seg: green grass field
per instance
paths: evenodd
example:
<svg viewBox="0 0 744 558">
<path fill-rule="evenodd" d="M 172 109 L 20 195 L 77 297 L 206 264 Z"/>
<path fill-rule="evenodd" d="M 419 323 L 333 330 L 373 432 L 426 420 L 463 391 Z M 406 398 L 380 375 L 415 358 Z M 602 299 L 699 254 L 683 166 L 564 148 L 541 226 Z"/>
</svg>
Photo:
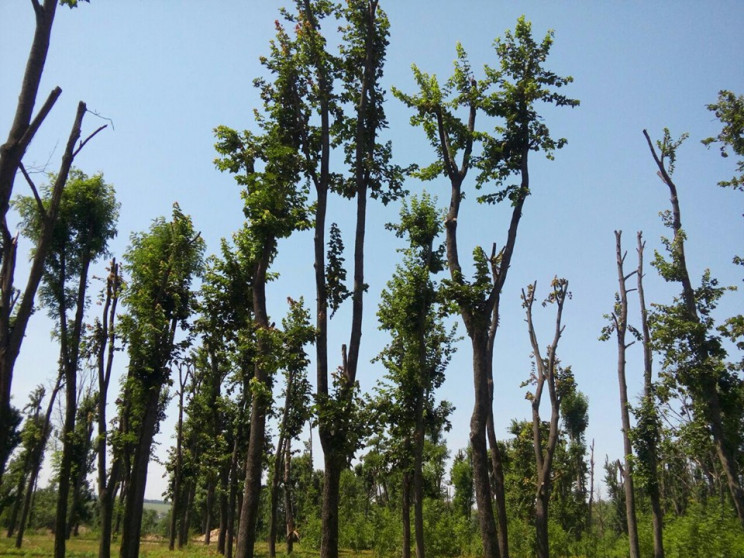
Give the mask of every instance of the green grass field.
<svg viewBox="0 0 744 558">
<path fill-rule="evenodd" d="M 183 550 L 172 552 L 168 550 L 168 540 L 149 537 L 141 542 L 140 556 L 144 558 L 164 558 L 168 557 L 187 558 L 204 558 L 221 556 L 217 551 L 216 540 L 206 547 L 202 542 L 194 540 Z M 15 549 L 14 540 L 4 536 L 0 536 L 0 557 L 47 558 L 53 554 L 54 540 L 52 534 L 30 534 L 24 538 L 22 549 Z M 66 558 L 96 558 L 98 554 L 98 541 L 94 534 L 73 537 L 67 544 L 66 551 Z M 303 550 L 301 545 L 295 545 L 295 552 L 291 555 L 296 558 L 315 558 L 320 555 L 317 551 Z M 257 543 L 256 552 L 258 556 L 268 556 L 267 543 Z M 371 556 L 371 552 L 363 552 L 356 554 L 349 552 L 341 552 L 340 556 Z M 113 541 L 112 546 L 112 555 L 118 555 L 118 541 Z M 284 546 L 279 544 L 277 556 L 284 557 Z"/>
</svg>

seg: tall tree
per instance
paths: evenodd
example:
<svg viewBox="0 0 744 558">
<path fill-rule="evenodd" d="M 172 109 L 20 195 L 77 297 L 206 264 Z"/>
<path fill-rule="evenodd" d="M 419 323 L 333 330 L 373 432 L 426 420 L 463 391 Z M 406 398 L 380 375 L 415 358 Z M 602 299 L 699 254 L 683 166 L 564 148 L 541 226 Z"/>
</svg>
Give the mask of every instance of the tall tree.
<svg viewBox="0 0 744 558">
<path fill-rule="evenodd" d="M 309 359 L 304 347 L 315 339 L 315 330 L 310 324 L 310 313 L 305 309 L 303 300 L 295 301 L 290 298 L 288 315 L 282 319 L 282 344 L 280 348 L 280 366 L 284 373 L 285 380 L 284 393 L 284 404 L 280 414 L 277 445 L 271 478 L 269 529 L 269 556 L 273 558 L 276 554 L 276 543 L 278 520 L 279 482 L 283 477 L 285 494 L 290 489 L 287 483 L 289 461 L 291 454 L 291 443 L 301 432 L 310 415 L 310 400 L 311 388 L 306 376 Z M 291 541 L 293 528 L 286 527 L 286 541 Z"/>
<path fill-rule="evenodd" d="M 125 268 L 130 278 L 123 300 L 129 312 L 121 318 L 121 328 L 127 342 L 130 361 L 127 376 L 123 386 L 121 418 L 127 425 L 126 435 L 130 441 L 131 460 L 122 526 L 123 536 L 120 551 L 121 558 L 138 558 L 144 495 L 152 442 L 163 412 L 164 390 L 170 378 L 170 367 L 177 348 L 175 337 L 178 329 L 187 329 L 194 298 L 190 288 L 193 278 L 201 271 L 204 243 L 199 234 L 195 232 L 191 219 L 182 212 L 178 204 L 174 204 L 171 222 L 159 217 L 154 221 L 147 233 L 134 234 L 125 256 Z"/>
<path fill-rule="evenodd" d="M 277 240 L 288 237 L 295 231 L 308 228 L 307 188 L 300 181 L 303 164 L 300 146 L 306 118 L 300 96 L 301 79 L 296 62 L 297 52 L 285 30 L 277 24 L 277 39 L 272 43 L 270 56 L 264 59 L 264 64 L 277 75 L 273 82 L 256 80 L 264 103 L 264 113 L 256 113 L 261 135 L 246 131 L 241 134 L 224 126 L 218 128 L 216 149 L 221 156 L 215 161 L 219 169 L 233 173 L 241 186 L 246 222 L 236 237 L 237 247 L 250 263 L 252 315 L 256 341 L 256 357 L 253 363 L 252 397 L 249 441 L 246 461 L 244 494 L 237 541 L 237 558 L 253 557 L 260 495 L 266 416 L 271 404 L 271 388 L 278 363 L 275 352 L 280 340 L 269 318 L 266 300 L 266 285 L 269 278 L 269 268 L 277 253 Z"/>
<path fill-rule="evenodd" d="M 101 173 L 90 177 L 76 169 L 71 169 L 66 187 L 62 191 L 44 268 L 40 298 L 52 318 L 56 319 L 55 333 L 60 343 L 60 365 L 65 387 L 65 418 L 61 437 L 63 444 L 58 490 L 57 518 L 55 530 L 55 557 L 62 558 L 65 553 L 65 546 L 68 499 L 72 476 L 75 422 L 77 399 L 77 375 L 80 365 L 89 271 L 91 265 L 108 252 L 108 242 L 115 236 L 119 205 L 116 201 L 114 188 L 105 182 Z M 46 224 L 45 220 L 53 203 L 51 191 L 48 187 L 43 198 L 27 196 L 20 197 L 15 204 L 23 220 L 23 231 L 38 247 Z"/>
<path fill-rule="evenodd" d="M 296 28 L 295 42 L 300 64 L 304 122 L 301 137 L 301 152 L 304 159 L 304 172 L 316 192 L 314 234 L 316 301 L 316 375 L 319 433 L 324 454 L 321 557 L 334 558 L 338 555 L 338 521 L 340 476 L 357 444 L 357 429 L 354 425 L 354 397 L 361 336 L 364 292 L 364 245 L 368 197 L 379 198 L 385 203 L 401 194 L 401 171 L 391 163 L 391 146 L 378 142 L 378 135 L 387 125 L 383 107 L 383 91 L 380 85 L 386 50 L 389 23 L 377 0 L 350 0 L 342 9 L 337 3 L 326 0 L 296 0 L 296 14 L 285 11 L 284 16 Z M 345 271 L 340 264 L 343 260 L 337 249 L 341 247 L 340 236 L 331 230 L 330 253 L 326 260 L 327 204 L 330 192 L 356 200 L 356 221 L 354 237 L 353 286 L 349 292 L 344 285 Z M 352 298 L 351 330 L 348 344 L 341 347 L 341 373 L 329 381 L 328 350 L 328 309 L 333 313 L 348 296 Z M 330 54 L 320 25 L 328 17 L 344 18 L 339 55 Z M 349 178 L 331 169 L 331 155 L 336 147 L 343 151 L 350 174 Z"/>
<path fill-rule="evenodd" d="M 552 45 L 553 35 L 550 31 L 540 44 L 533 40 L 530 23 L 520 17 L 514 32 L 508 31 L 495 45 L 500 64 L 498 69 L 485 66 L 486 79 L 475 80 L 464 49 L 458 43 L 454 74 L 442 88 L 436 78 L 414 68 L 414 75 L 420 90 L 416 96 L 394 90 L 394 94 L 418 113 L 411 120 L 412 124 L 422 126 L 438 157 L 437 161 L 418 172 L 418 177 L 431 180 L 442 175 L 449 179 L 451 188 L 450 206 L 445 223 L 447 236 L 446 247 L 451 284 L 451 295 L 458 307 L 472 346 L 475 401 L 471 421 L 470 442 L 472 447 L 475 487 L 485 557 L 508 556 L 505 498 L 497 444 L 492 443 L 496 493 L 500 528 L 497 532 L 493 509 L 486 440 L 487 423 L 493 422 L 492 398 L 494 341 L 499 322 L 499 302 L 515 248 L 517 232 L 524 203 L 530 192 L 528 157 L 530 151 L 545 151 L 548 157 L 565 144 L 565 139 L 554 140 L 537 112 L 535 105 L 540 102 L 562 106 L 577 106 L 578 102 L 554 91 L 573 80 L 558 76 L 543 67 Z M 492 181 L 498 189 L 480 197 L 479 202 L 494 203 L 508 199 L 513 206 L 505 245 L 497 255 L 494 250 L 490 258 L 480 246 L 474 252 L 475 278 L 470 282 L 464 276 L 458 245 L 457 227 L 465 179 L 472 166 L 477 169 L 476 188 L 482 188 Z M 476 130 L 476 118 L 479 113 L 504 120 L 496 127 L 497 137 Z M 465 122 L 456 116 L 457 109 L 465 109 L 468 114 Z M 520 178 L 520 185 L 503 185 L 514 175 Z"/>
<path fill-rule="evenodd" d="M 600 339 L 607 340 L 614 331 L 616 339 L 618 360 L 617 367 L 621 418 L 624 454 L 622 473 L 625 498 L 626 521 L 629 544 L 629 554 L 631 558 L 639 558 L 640 552 L 636 511 L 634 483 L 634 468 L 631 439 L 630 406 L 627 392 L 626 361 L 626 349 L 635 342 L 626 343 L 626 335 L 629 330 L 634 333 L 638 331 L 628 324 L 628 295 L 627 280 L 635 274 L 637 270 L 625 275 L 624 264 L 627 253 L 622 250 L 621 231 L 615 231 L 616 247 L 616 265 L 618 280 L 618 290 L 613 311 L 610 315 L 610 324 L 604 328 Z"/>
<path fill-rule="evenodd" d="M 636 273 L 640 312 L 641 334 L 644 358 L 644 388 L 640 405 L 635 414 L 637 423 L 634 433 L 634 444 L 638 458 L 638 471 L 641 483 L 649 497 L 651 503 L 654 552 L 654 558 L 664 558 L 663 533 L 663 512 L 658 468 L 659 464 L 658 448 L 661 428 L 656 403 L 656 392 L 653 381 L 653 352 L 643 280 L 644 276 L 644 255 L 645 242 L 642 238 L 642 232 L 637 232 L 637 249 L 638 265 Z"/>
<path fill-rule="evenodd" d="M 96 442 L 98 499 L 100 529 L 99 558 L 109 558 L 114 504 L 116 491 L 122 466 L 121 459 L 114 459 L 110 473 L 107 467 L 107 453 L 108 439 L 107 410 L 108 393 L 116 348 L 117 333 L 116 320 L 118 303 L 122 288 L 122 278 L 119 265 L 114 257 L 109 265 L 103 297 L 103 302 L 100 319 L 95 319 L 89 341 L 90 357 L 96 370 L 98 383 L 97 428 Z"/>
<path fill-rule="evenodd" d="M 61 194 L 74 158 L 84 144 L 95 132 L 76 148 L 86 108 L 84 103 L 79 103 L 75 119 L 65 148 L 52 192 L 50 205 L 44 211 L 44 233 L 39 237 L 28 278 L 22 294 L 14 286 L 17 245 L 17 237 L 11 233 L 7 219 L 17 173 L 21 171 L 38 199 L 35 187 L 22 162 L 29 145 L 62 92 L 58 86 L 53 89 L 35 116 L 33 112 L 49 47 L 52 27 L 58 4 L 58 0 L 32 0 L 36 26 L 13 121 L 6 141 L 0 147 L 0 310 L 0 484 L 6 461 L 12 449 L 10 442 L 17 425 L 16 414 L 11 411 L 10 399 L 13 371 L 25 334 L 25 330 L 34 306 L 34 298 L 40 281 Z M 61 0 L 59 3 L 74 7 L 78 5 L 78 0 Z"/>
<path fill-rule="evenodd" d="M 677 188 L 671 177 L 674 171 L 677 149 L 686 136 L 674 141 L 666 128 L 663 139 L 654 145 L 647 132 L 643 132 L 660 176 L 670 191 L 671 210 L 663 213 L 664 222 L 673 232 L 673 239 L 663 239 L 670 260 L 657 255 L 653 264 L 666 281 L 679 283 L 683 292 L 669 305 L 659 305 L 653 317 L 652 332 L 655 345 L 663 356 L 663 368 L 692 399 L 694 416 L 702 420 L 710 435 L 719 461 L 724 473 L 739 521 L 744 529 L 744 495 L 739 468 L 739 458 L 741 454 L 741 412 L 740 397 L 742 383 L 736 372 L 727 366 L 725 349 L 720 338 L 713 330 L 715 324 L 711 313 L 724 291 L 706 270 L 699 288 L 693 288 L 688 270 L 685 253 L 685 234 L 683 229 Z"/>
<path fill-rule="evenodd" d="M 390 385 L 382 387 L 380 397 L 388 428 L 392 430 L 393 446 L 400 449 L 396 460 L 403 473 L 403 557 L 408 558 L 410 551 L 410 524 L 409 495 L 413 495 L 415 544 L 417 558 L 425 557 L 423 505 L 423 456 L 427 423 L 435 419 L 436 409 L 433 392 L 444 382 L 444 371 L 453 352 L 454 331 L 448 331 L 442 322 L 442 297 L 432 276 L 444 269 L 444 246 L 435 246 L 435 241 L 442 228 L 439 215 L 431 198 L 425 193 L 419 198 L 413 197 L 409 203 L 404 202 L 400 215 L 400 223 L 387 225 L 398 237 L 407 239 L 408 247 L 403 250 L 404 260 L 382 293 L 378 316 L 381 329 L 389 332 L 392 338 L 379 357 L 388 371 L 387 376 Z"/>
<path fill-rule="evenodd" d="M 542 354 L 535 329 L 532 310 L 534 302 L 536 282 L 527 287 L 527 291 L 522 290 L 522 301 L 526 310 L 528 329 L 535 369 L 531 380 L 535 387 L 534 391 L 528 394 L 532 409 L 532 436 L 536 467 L 535 516 L 536 540 L 536 555 L 540 558 L 549 558 L 548 515 L 552 485 L 553 465 L 559 434 L 558 427 L 562 396 L 571 390 L 573 379 L 570 367 L 563 369 L 557 356 L 557 347 L 565 327 L 562 323 L 563 308 L 566 301 L 571 295 L 568 289 L 568 280 L 556 278 L 551 283 L 552 290 L 542 305 L 556 304 L 556 315 L 553 339 L 547 347 L 545 356 Z M 540 415 L 540 406 L 546 386 L 550 403 L 550 415 L 547 438 L 543 439 L 543 422 Z"/>
</svg>

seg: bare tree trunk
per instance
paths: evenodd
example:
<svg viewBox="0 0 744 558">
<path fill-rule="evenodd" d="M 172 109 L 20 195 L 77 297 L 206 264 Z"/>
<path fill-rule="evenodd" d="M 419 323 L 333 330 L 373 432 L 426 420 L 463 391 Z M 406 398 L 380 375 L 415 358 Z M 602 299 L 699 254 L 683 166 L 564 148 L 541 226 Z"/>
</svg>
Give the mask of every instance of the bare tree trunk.
<svg viewBox="0 0 744 558">
<path fill-rule="evenodd" d="M 181 514 L 182 494 L 182 454 L 183 432 L 183 417 L 185 388 L 191 374 L 190 368 L 185 363 L 178 366 L 179 378 L 179 390 L 178 394 L 179 398 L 176 447 L 176 462 L 174 474 L 173 501 L 172 500 L 171 511 L 169 541 L 169 550 L 174 550 L 177 530 L 177 520 Z"/>
<path fill-rule="evenodd" d="M 629 406 L 627 392 L 626 371 L 626 348 L 625 337 L 627 329 L 627 317 L 628 307 L 626 281 L 634 272 L 627 276 L 623 273 L 623 265 L 626 254 L 622 254 L 621 239 L 621 231 L 615 231 L 616 243 L 616 254 L 619 290 L 619 307 L 612 315 L 616 332 L 618 356 L 618 377 L 620 396 L 620 407 L 623 433 L 624 463 L 625 470 L 624 483 L 626 510 L 629 544 L 629 553 L 631 558 L 640 558 L 634 491 L 632 455 L 632 446 L 630 440 L 630 434 L 631 428 L 629 416 Z"/>
<path fill-rule="evenodd" d="M 237 502 L 238 482 L 238 455 L 239 437 L 236 432 L 231 459 L 229 480 L 230 490 L 228 507 L 227 524 L 226 558 L 232 558 L 233 552 L 233 548 L 235 524 L 235 515 Z"/>
<path fill-rule="evenodd" d="M 276 543 L 278 515 L 279 483 L 281 472 L 283 468 L 284 450 L 285 441 L 282 428 L 280 428 L 280 433 L 276 449 L 274 464 L 271 481 L 270 498 L 269 533 L 268 545 L 270 558 L 275 558 L 276 554 Z M 285 410 L 284 417 L 286 421 L 287 406 L 289 397 L 289 388 L 287 391 L 287 401 L 285 401 Z"/>
<path fill-rule="evenodd" d="M 286 551 L 287 555 L 291 555 L 293 551 L 293 547 L 296 534 L 291 489 L 291 439 L 285 444 L 284 467 L 284 491 L 285 513 L 286 535 Z"/>
<path fill-rule="evenodd" d="M 411 476 L 409 472 L 404 472 L 402 478 L 401 496 L 402 500 L 402 558 L 411 558 L 411 531 L 410 510 L 411 504 L 410 500 L 411 490 Z"/>
<path fill-rule="evenodd" d="M 209 545 L 211 541 L 212 510 L 214 499 L 214 481 L 210 480 L 208 484 L 206 501 L 205 506 L 206 508 L 204 524 L 204 544 Z"/>
<path fill-rule="evenodd" d="M 557 304 L 557 308 L 553 340 L 547 348 L 547 356 L 543 358 L 537 338 L 532 315 L 536 283 L 527 288 L 527 292 L 522 291 L 523 304 L 526 309 L 529 335 L 535 364 L 536 374 L 535 391 L 531 398 L 533 439 L 533 447 L 536 464 L 535 526 L 538 558 L 549 558 L 549 547 L 548 518 L 552 476 L 552 465 L 559 434 L 558 428 L 560 401 L 556 388 L 558 367 L 557 349 L 564 327 L 562 323 L 562 310 L 568 294 L 568 282 L 564 280 L 554 279 L 553 284 L 552 300 Z M 540 405 L 545 386 L 547 386 L 551 407 L 548 438 L 543 449 L 542 424 L 540 416 Z"/>
</svg>

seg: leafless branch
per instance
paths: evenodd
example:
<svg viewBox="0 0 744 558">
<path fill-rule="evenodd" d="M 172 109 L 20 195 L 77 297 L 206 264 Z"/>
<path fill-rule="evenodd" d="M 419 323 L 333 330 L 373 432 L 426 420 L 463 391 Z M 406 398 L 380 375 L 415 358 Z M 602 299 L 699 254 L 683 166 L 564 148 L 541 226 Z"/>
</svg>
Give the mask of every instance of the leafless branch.
<svg viewBox="0 0 744 558">
<path fill-rule="evenodd" d="M 34 183 L 25 168 L 22 162 L 18 164 L 23 175 L 30 187 L 37 204 L 38 209 L 43 220 L 46 218 L 46 212 L 45 210 L 37 189 Z"/>
<path fill-rule="evenodd" d="M 89 141 L 96 135 L 101 131 L 109 125 L 102 125 L 86 138 L 85 140 L 81 141 L 77 149 L 73 153 L 73 158 L 80 152 L 85 145 Z"/>
</svg>

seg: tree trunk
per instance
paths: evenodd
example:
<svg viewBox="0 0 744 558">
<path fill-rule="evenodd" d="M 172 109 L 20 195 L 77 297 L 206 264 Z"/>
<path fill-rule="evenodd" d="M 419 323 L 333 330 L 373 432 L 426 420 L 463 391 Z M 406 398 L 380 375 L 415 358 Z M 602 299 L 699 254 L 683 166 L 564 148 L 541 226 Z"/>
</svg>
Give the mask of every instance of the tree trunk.
<svg viewBox="0 0 744 558">
<path fill-rule="evenodd" d="M 497 535 L 499 547 L 502 558 L 509 558 L 508 534 L 508 530 L 506 510 L 506 497 L 502 456 L 495 433 L 493 414 L 493 397 L 492 395 L 493 383 L 492 379 L 489 384 L 491 393 L 491 403 L 487 425 L 487 436 L 489 445 L 491 452 L 491 460 L 493 483 L 492 489 L 495 497 L 497 514 L 498 528 Z"/>
<path fill-rule="evenodd" d="M 238 533 L 237 550 L 237 558 L 253 558 L 260 497 L 266 415 L 269 403 L 260 396 L 254 396 L 251 401 L 250 434 L 246 463 L 244 494 Z M 253 277 L 253 308 L 256 327 L 265 331 L 270 329 L 266 306 L 265 286 L 270 254 L 273 253 L 275 239 L 267 239 L 263 248 L 263 256 L 257 264 Z M 255 367 L 255 379 L 270 390 L 269 376 L 262 359 L 267 356 L 270 349 L 258 334 L 257 349 L 258 358 Z"/>
<path fill-rule="evenodd" d="M 227 531 L 228 497 L 228 480 L 229 470 L 224 467 L 224 464 L 220 473 L 220 483 L 219 506 L 220 513 L 219 518 L 219 530 L 217 544 L 217 549 L 220 554 L 225 554 L 226 535 Z"/>
<path fill-rule="evenodd" d="M 654 558 L 664 558 L 663 537 L 663 513 L 660 496 L 658 472 L 658 459 L 657 442 L 659 433 L 657 424 L 655 424 L 652 439 L 648 440 L 648 446 L 649 452 L 647 465 L 649 477 L 647 484 L 647 490 L 651 503 L 654 552 Z M 644 358 L 644 398 L 650 409 L 655 407 L 652 380 L 652 352 L 651 341 L 643 283 L 643 252 L 645 244 L 642 239 L 642 233 L 638 231 L 637 238 L 638 267 L 636 272 L 641 318 L 641 324 Z M 654 410 L 654 420 L 657 414 Z"/>
<path fill-rule="evenodd" d="M 620 315 L 614 314 L 618 351 L 618 363 L 617 367 L 620 396 L 620 404 L 623 438 L 625 474 L 624 483 L 626 512 L 629 542 L 629 553 L 631 558 L 639 558 L 640 554 L 634 493 L 632 454 L 632 446 L 630 440 L 630 434 L 631 428 L 629 416 L 629 406 L 627 392 L 626 371 L 626 349 L 625 336 L 627 328 L 627 316 L 628 304 L 627 300 L 626 279 L 623 269 L 623 264 L 625 256 L 622 252 L 620 231 L 615 231 L 616 241 L 616 254 L 620 301 Z"/>
<path fill-rule="evenodd" d="M 485 558 L 499 558 L 500 554 L 495 519 L 493 511 L 492 496 L 489 475 L 488 454 L 486 442 L 486 424 L 488 419 L 490 403 L 488 392 L 487 372 L 488 360 L 485 331 L 470 332 L 473 352 L 473 364 L 475 401 L 470 423 L 470 441 L 472 449 L 473 463 L 473 475 L 482 541 Z"/>
<path fill-rule="evenodd" d="M 111 552 L 111 542 L 113 527 L 114 505 L 116 498 L 116 492 L 119 480 L 120 461 L 116 458 L 112 464 L 112 469 L 106 486 L 103 490 L 99 492 L 100 536 L 99 549 L 99 558 L 110 558 Z"/>
<path fill-rule="evenodd" d="M 410 501 L 411 487 L 411 482 L 410 473 L 404 471 L 402 478 L 401 499 L 402 497 L 402 526 L 403 530 L 402 535 L 402 558 L 411 558 L 411 532 L 410 509 L 411 505 Z"/>
<path fill-rule="evenodd" d="M 0 146 L 0 232 L 2 236 L 2 269 L 0 276 L 2 287 L 2 303 L 0 309 L 0 449 L 0 481 L 9 455 L 5 451 L 10 448 L 9 440 L 13 433 L 12 416 L 10 404 L 13 369 L 24 333 L 27 316 L 17 325 L 12 317 L 13 276 L 15 264 L 16 242 L 11 236 L 6 219 L 14 184 L 14 180 L 28 145 L 61 92 L 59 86 L 53 91 L 40 111 L 32 122 L 32 115 L 49 47 L 51 32 L 57 6 L 57 0 L 44 0 L 42 6 L 35 5 L 36 28 L 25 71 L 14 119 L 6 142 Z M 19 331 L 15 332 L 14 327 L 19 327 Z"/>
<path fill-rule="evenodd" d="M 140 542 L 144 498 L 151 447 L 157 424 L 159 414 L 161 385 L 158 383 L 147 388 L 144 414 L 137 444 L 134 449 L 131 477 L 128 483 L 122 527 L 122 541 L 120 549 L 120 558 L 138 558 Z"/>
<path fill-rule="evenodd" d="M 239 437 L 236 432 L 230 464 L 230 473 L 229 478 L 230 490 L 228 507 L 227 524 L 226 558 L 232 558 L 233 552 L 234 533 L 235 525 L 235 514 L 237 502 L 238 484 L 238 457 Z"/>
<path fill-rule="evenodd" d="M 323 443 L 324 451 L 324 478 L 322 498 L 321 521 L 323 525 L 321 539 L 321 558 L 334 558 L 338 556 L 338 515 L 340 491 L 340 479 L 341 473 L 346 464 L 345 458 L 335 453 L 329 445 Z M 321 442 L 324 437 L 321 428 Z"/>
<path fill-rule="evenodd" d="M 282 469 L 284 454 L 284 445 L 285 441 L 282 433 L 280 433 L 277 445 L 275 456 L 274 466 L 271 479 L 270 500 L 269 533 L 268 545 L 270 558 L 275 558 L 276 554 L 276 545 L 278 514 L 279 486 L 279 479 Z M 286 407 L 289 397 L 289 389 L 285 405 L 285 419 L 286 417 Z"/>
<path fill-rule="evenodd" d="M 207 490 L 207 496 L 205 505 L 206 509 L 204 523 L 204 544 L 209 545 L 211 541 L 212 510 L 214 499 L 214 481 L 210 479 Z"/>
<path fill-rule="evenodd" d="M 291 488 L 291 440 L 287 440 L 285 445 L 284 466 L 284 491 L 285 513 L 287 555 L 291 555 L 293 551 L 293 547 L 295 536 L 295 527 Z"/>
</svg>

